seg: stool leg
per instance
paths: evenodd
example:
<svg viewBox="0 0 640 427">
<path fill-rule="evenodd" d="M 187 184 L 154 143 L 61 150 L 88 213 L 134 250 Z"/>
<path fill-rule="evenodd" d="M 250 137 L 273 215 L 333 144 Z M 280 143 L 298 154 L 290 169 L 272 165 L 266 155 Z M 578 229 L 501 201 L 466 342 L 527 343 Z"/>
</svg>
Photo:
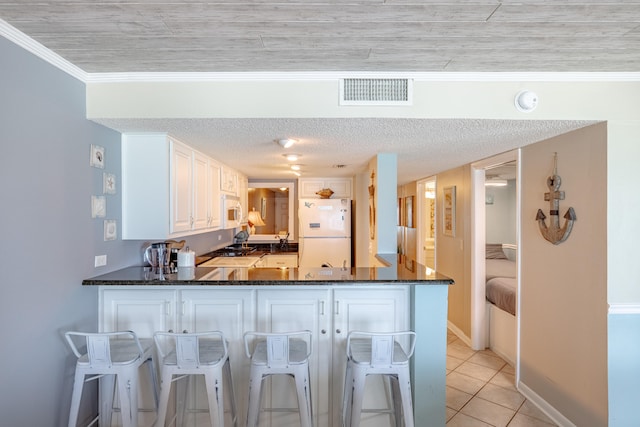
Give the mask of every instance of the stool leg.
<svg viewBox="0 0 640 427">
<path fill-rule="evenodd" d="M 310 392 L 308 365 L 304 369 L 298 369 L 294 376 L 298 400 L 298 404 L 301 422 L 301 427 L 312 427 L 311 399 Z"/>
<path fill-rule="evenodd" d="M 353 427 L 359 427 L 364 394 L 364 388 L 366 380 L 366 372 L 359 369 L 353 369 L 353 376 L 352 387 L 353 387 L 351 403 L 350 426 Z"/>
<path fill-rule="evenodd" d="M 224 390 L 222 384 L 223 378 L 211 372 L 208 372 L 204 374 L 208 400 L 211 426 L 214 427 L 224 427 Z"/>
<path fill-rule="evenodd" d="M 150 358 L 145 361 L 146 365 L 147 364 L 152 383 L 153 391 L 155 406 L 156 411 L 158 410 L 159 398 L 157 373 L 154 361 L 154 359 Z"/>
<path fill-rule="evenodd" d="M 249 388 L 248 413 L 247 420 L 247 427 L 254 427 L 258 426 L 261 400 L 261 396 L 262 374 L 252 368 L 250 373 Z"/>
<path fill-rule="evenodd" d="M 414 427 L 414 416 L 412 404 L 411 386 L 409 368 L 407 367 L 406 369 L 402 369 L 398 374 L 398 379 L 400 391 L 402 398 L 403 411 L 404 415 L 405 427 Z"/>
<path fill-rule="evenodd" d="M 352 404 L 353 386 L 353 381 L 351 369 L 351 365 L 350 361 L 347 361 L 345 376 L 344 389 L 343 394 L 342 417 L 342 423 L 343 427 L 349 427 L 351 422 L 351 416 L 350 416 L 352 409 L 351 402 Z"/>
<path fill-rule="evenodd" d="M 72 397 L 69 415 L 68 426 L 71 427 L 75 427 L 77 424 L 77 420 L 79 413 L 79 409 L 84 383 L 84 373 L 76 367 Z"/>
<path fill-rule="evenodd" d="M 121 414 L 123 427 L 138 427 L 138 390 L 137 371 L 132 373 L 130 369 L 126 369 L 119 374 L 117 379 L 118 385 L 118 389 L 120 396 Z"/>
<path fill-rule="evenodd" d="M 402 401 L 399 383 L 397 376 L 393 374 L 386 375 L 387 376 L 391 384 L 394 414 L 395 427 L 402 427 Z"/>
<path fill-rule="evenodd" d="M 115 385 L 117 376 L 114 374 L 108 374 L 99 379 L 100 397 L 101 402 L 100 403 L 99 424 L 109 426 L 110 427 L 113 413 L 113 405 L 115 397 Z"/>
<path fill-rule="evenodd" d="M 172 382 L 172 374 L 163 372 L 161 378 L 161 390 L 158 409 L 158 414 L 157 418 L 156 427 L 165 427 L 165 421 L 168 409 L 168 405 L 170 394 Z"/>
<path fill-rule="evenodd" d="M 228 357 L 224 364 L 223 369 L 223 377 L 226 379 L 227 383 L 225 386 L 228 391 L 229 398 L 231 411 L 232 421 L 232 426 L 237 427 L 237 410 L 236 406 L 235 397 L 231 372 L 230 363 Z"/>
</svg>

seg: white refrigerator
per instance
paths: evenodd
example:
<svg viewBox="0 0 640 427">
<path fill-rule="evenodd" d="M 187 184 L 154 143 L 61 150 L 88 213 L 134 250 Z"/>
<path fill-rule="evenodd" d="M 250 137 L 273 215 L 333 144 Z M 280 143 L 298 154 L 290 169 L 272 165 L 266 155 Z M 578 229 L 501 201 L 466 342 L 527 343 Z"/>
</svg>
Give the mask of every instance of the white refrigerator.
<svg viewBox="0 0 640 427">
<path fill-rule="evenodd" d="M 300 199 L 298 212 L 299 220 L 299 267 L 331 267 L 336 268 L 351 267 L 351 199 Z"/>
</svg>

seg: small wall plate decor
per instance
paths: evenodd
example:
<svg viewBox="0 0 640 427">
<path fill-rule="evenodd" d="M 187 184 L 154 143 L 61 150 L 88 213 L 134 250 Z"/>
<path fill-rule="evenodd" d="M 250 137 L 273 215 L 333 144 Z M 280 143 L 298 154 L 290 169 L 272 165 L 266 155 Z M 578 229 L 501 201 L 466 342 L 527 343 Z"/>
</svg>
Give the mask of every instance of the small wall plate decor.
<svg viewBox="0 0 640 427">
<path fill-rule="evenodd" d="M 100 168 L 104 168 L 105 155 L 105 151 L 104 147 L 92 144 L 91 146 L 90 165 L 94 167 Z"/>
<path fill-rule="evenodd" d="M 106 200 L 104 196 L 91 196 L 91 218 L 100 218 L 106 216 Z"/>
<path fill-rule="evenodd" d="M 117 236 L 117 227 L 116 220 L 104 220 L 104 241 L 109 241 L 116 240 Z"/>
<path fill-rule="evenodd" d="M 115 194 L 116 192 L 116 178 L 114 174 L 108 173 L 103 173 L 103 192 L 106 194 Z"/>
</svg>

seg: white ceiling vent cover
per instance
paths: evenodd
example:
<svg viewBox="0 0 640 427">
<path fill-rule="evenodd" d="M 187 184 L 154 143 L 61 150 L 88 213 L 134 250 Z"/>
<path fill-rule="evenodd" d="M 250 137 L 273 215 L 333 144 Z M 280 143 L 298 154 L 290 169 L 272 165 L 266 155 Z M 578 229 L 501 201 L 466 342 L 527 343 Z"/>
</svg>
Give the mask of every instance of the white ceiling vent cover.
<svg viewBox="0 0 640 427">
<path fill-rule="evenodd" d="M 340 105 L 412 105 L 412 80 L 408 79 L 390 79 L 382 78 L 366 79 L 351 78 L 340 80 Z"/>
</svg>

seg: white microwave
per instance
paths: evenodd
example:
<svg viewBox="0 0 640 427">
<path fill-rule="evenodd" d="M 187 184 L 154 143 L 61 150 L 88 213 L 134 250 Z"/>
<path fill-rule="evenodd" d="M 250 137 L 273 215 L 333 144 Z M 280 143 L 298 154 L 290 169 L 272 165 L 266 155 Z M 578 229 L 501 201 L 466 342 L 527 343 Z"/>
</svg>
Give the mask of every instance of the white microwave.
<svg viewBox="0 0 640 427">
<path fill-rule="evenodd" d="M 222 198 L 223 213 L 222 217 L 223 221 L 223 228 L 226 229 L 236 228 L 241 226 L 242 217 L 243 217 L 242 207 L 240 203 L 240 198 L 236 196 L 227 195 L 223 195 Z"/>
</svg>

